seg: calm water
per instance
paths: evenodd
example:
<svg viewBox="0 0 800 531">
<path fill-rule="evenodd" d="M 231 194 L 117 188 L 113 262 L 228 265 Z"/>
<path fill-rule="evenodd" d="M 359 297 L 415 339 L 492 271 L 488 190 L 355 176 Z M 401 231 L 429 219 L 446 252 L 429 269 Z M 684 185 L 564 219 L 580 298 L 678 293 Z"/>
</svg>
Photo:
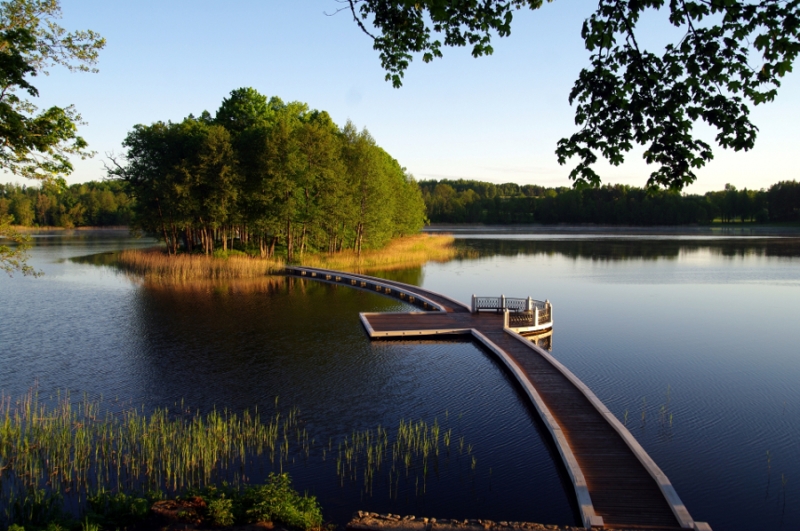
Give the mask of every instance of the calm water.
<svg viewBox="0 0 800 531">
<path fill-rule="evenodd" d="M 39 279 L 0 277 L 0 391 L 17 396 L 36 383 L 43 395 L 61 389 L 145 407 L 170 406 L 181 399 L 193 409 L 272 407 L 277 395 L 281 404 L 297 406 L 309 434 L 320 441 L 339 441 L 354 430 L 396 425 L 400 419 L 437 421 L 473 445 L 474 471 L 460 454 L 441 459 L 423 494 L 411 481 L 393 495 L 379 480 L 370 495 L 358 482 L 339 482 L 334 463 L 317 452 L 288 466 L 298 488 L 318 495 L 328 520 L 342 524 L 357 509 L 446 517 L 576 523 L 570 486 L 541 425 L 504 374 L 482 350 L 467 342 L 369 342 L 359 324 L 358 311 L 396 311 L 403 307 L 392 300 L 342 287 L 284 281 L 222 285 L 205 284 L 179 290 L 144 286 L 110 269 L 63 259 L 150 243 L 145 241 L 80 233 L 38 239 L 32 262 L 47 274 Z M 555 310 L 554 354 L 590 386 L 631 431 L 669 477 L 694 518 L 709 521 L 714 529 L 797 529 L 800 525 L 800 374 L 797 307 L 800 302 L 800 240 L 789 238 L 719 238 L 706 235 L 530 235 L 518 234 L 464 235 L 458 244 L 471 247 L 473 258 L 390 275 L 468 301 L 471 294 L 525 296 L 552 300 Z"/>
</svg>

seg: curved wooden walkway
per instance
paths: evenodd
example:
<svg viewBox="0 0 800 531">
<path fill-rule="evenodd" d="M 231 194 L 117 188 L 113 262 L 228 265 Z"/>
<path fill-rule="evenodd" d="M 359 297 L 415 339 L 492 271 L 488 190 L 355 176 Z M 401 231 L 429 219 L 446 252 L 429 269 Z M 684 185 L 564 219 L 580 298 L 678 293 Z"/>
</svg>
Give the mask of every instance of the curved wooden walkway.
<svg viewBox="0 0 800 531">
<path fill-rule="evenodd" d="M 572 481 L 584 527 L 632 529 L 680 529 L 711 530 L 707 523 L 693 521 L 668 479 L 625 427 L 581 381 L 546 351 L 504 326 L 504 315 L 489 313 L 472 314 L 469 307 L 444 295 L 410 285 L 369 276 L 305 267 L 286 267 L 287 274 L 366 290 L 408 302 L 423 310 L 411 312 L 361 313 L 361 321 L 371 338 L 397 338 L 443 334 L 470 334 L 496 356 L 516 379 L 540 415 L 552 436 Z"/>
</svg>

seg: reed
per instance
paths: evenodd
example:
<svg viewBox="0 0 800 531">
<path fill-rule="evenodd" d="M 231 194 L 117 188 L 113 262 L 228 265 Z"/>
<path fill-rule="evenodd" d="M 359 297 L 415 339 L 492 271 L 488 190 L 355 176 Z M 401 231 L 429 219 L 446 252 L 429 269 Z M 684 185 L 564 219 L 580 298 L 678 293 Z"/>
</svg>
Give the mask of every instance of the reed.
<svg viewBox="0 0 800 531">
<path fill-rule="evenodd" d="M 128 250 L 120 252 L 116 258 L 117 265 L 124 270 L 142 276 L 147 280 L 163 280 L 175 282 L 203 279 L 225 280 L 236 279 L 254 279 L 283 271 L 284 263 L 281 259 L 270 259 L 252 258 L 245 255 L 233 255 L 225 258 L 193 254 L 186 254 L 174 256 L 167 255 L 160 249 L 149 249 L 147 250 Z"/>
<path fill-rule="evenodd" d="M 365 493 L 372 496 L 377 481 L 381 476 L 388 487 L 390 496 L 397 497 L 402 483 L 409 489 L 413 481 L 415 495 L 424 494 L 427 488 L 427 481 L 432 469 L 438 471 L 449 463 L 451 452 L 452 429 L 443 430 L 436 419 L 431 425 L 423 421 L 412 422 L 401 419 L 396 430 L 390 431 L 379 426 L 376 430 L 355 431 L 339 443 L 336 464 L 336 469 L 342 485 L 347 481 L 351 483 L 360 483 Z M 476 470 L 477 460 L 476 456 L 471 456 L 471 461 L 459 464 L 465 469 L 468 465 L 473 478 Z M 455 460 L 465 453 L 463 436 Z M 473 447 L 468 445 L 467 455 L 471 454 Z"/>
<path fill-rule="evenodd" d="M 168 255 L 160 248 L 143 250 L 125 250 L 115 256 L 112 262 L 123 270 L 152 283 L 174 286 L 201 280 L 235 280 L 256 279 L 271 275 L 282 273 L 285 264 L 282 259 L 264 259 L 238 254 L 221 257 L 194 254 Z M 306 253 L 300 256 L 300 264 L 307 266 L 363 273 L 380 270 L 401 269 L 420 266 L 430 261 L 445 262 L 464 255 L 467 251 L 456 250 L 453 236 L 421 234 L 394 239 L 383 249 L 362 251 L 360 255 L 350 249 L 332 254 L 314 254 Z"/>
<path fill-rule="evenodd" d="M 419 234 L 395 239 L 382 249 L 362 251 L 360 255 L 351 250 L 347 250 L 332 254 L 306 254 L 300 257 L 300 263 L 305 266 L 339 270 L 352 272 L 363 273 L 379 270 L 401 269 L 420 266 L 430 261 L 439 262 L 445 262 L 464 255 L 465 251 L 457 250 L 454 244 L 455 238 L 450 235 L 441 235 Z"/>
<path fill-rule="evenodd" d="M 171 409 L 157 408 L 148 414 L 142 409 L 124 409 L 85 397 L 74 399 L 68 392 L 43 401 L 34 390 L 17 400 L 0 394 L 0 528 L 17 523 L 42 523 L 51 521 L 67 507 L 74 513 L 118 504 L 130 508 L 133 499 L 147 506 L 146 500 L 174 496 L 203 489 L 212 491 L 221 485 L 247 492 L 249 472 L 266 467 L 282 474 L 284 466 L 298 458 L 336 456 L 336 470 L 341 482 L 360 482 L 368 495 L 381 480 L 388 484 L 390 496 L 397 497 L 400 490 L 413 488 L 416 494 L 425 494 L 429 476 L 454 462 L 460 477 L 475 478 L 477 461 L 471 444 L 465 444 L 463 435 L 454 439 L 453 430 L 434 423 L 401 420 L 394 431 L 382 427 L 354 432 L 337 442 L 332 438 L 319 444 L 302 426 L 297 408 L 280 411 L 276 397 L 274 414 L 262 417 L 258 411 L 237 414 L 227 410 L 214 410 L 204 414 L 187 410 L 182 402 Z"/>
<path fill-rule="evenodd" d="M 42 500 L 71 496 L 70 503 L 80 505 L 94 492 L 110 489 L 115 492 L 140 492 L 159 491 L 176 494 L 190 487 L 201 487 L 226 482 L 232 485 L 245 484 L 244 467 L 254 457 L 268 458 L 274 468 L 279 468 L 310 445 L 305 429 L 299 426 L 297 409 L 293 409 L 283 416 L 279 411 L 264 421 L 257 412 L 236 414 L 226 410 L 204 414 L 158 408 L 148 415 L 135 409 L 116 412 L 105 410 L 100 402 L 85 398 L 76 402 L 67 394 L 48 403 L 41 403 L 36 392 L 32 392 L 13 402 L 10 397 L 0 397 L 0 516 L 5 509 L 7 524 L 23 516 L 19 511 L 49 506 Z"/>
</svg>

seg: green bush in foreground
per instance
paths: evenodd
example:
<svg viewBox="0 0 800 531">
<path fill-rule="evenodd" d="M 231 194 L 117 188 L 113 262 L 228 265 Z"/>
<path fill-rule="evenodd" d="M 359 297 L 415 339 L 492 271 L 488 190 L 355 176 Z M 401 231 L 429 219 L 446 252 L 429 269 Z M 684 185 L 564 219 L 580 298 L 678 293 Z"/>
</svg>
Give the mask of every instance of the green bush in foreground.
<svg viewBox="0 0 800 531">
<path fill-rule="evenodd" d="M 278 522 L 288 526 L 307 530 L 317 528 L 322 525 L 322 516 L 320 507 L 315 497 L 306 495 L 301 497 L 292 487 L 288 474 L 277 474 L 270 474 L 268 484 L 246 488 L 244 495 L 244 499 L 247 505 L 253 504 L 246 512 L 249 522 L 266 521 Z"/>
<path fill-rule="evenodd" d="M 266 484 L 247 486 L 242 490 L 236 490 L 226 486 L 220 488 L 212 487 L 191 491 L 186 495 L 187 499 L 198 495 L 207 502 L 206 518 L 212 524 L 222 526 L 270 521 L 296 529 L 309 530 L 321 528 L 323 522 L 321 508 L 314 496 L 301 495 L 292 487 L 290 475 L 285 473 L 279 474 L 271 473 Z"/>
<path fill-rule="evenodd" d="M 308 531 L 321 528 L 323 520 L 320 507 L 315 497 L 300 494 L 292 487 L 289 475 L 271 473 L 266 484 L 235 489 L 226 485 L 189 491 L 183 498 L 188 499 L 199 497 L 205 501 L 207 507 L 200 516 L 205 523 L 220 527 L 270 521 L 295 529 Z M 149 517 L 152 504 L 163 496 L 159 493 L 150 493 L 145 497 L 120 493 L 102 492 L 88 499 L 89 508 L 81 521 L 76 521 L 61 513 L 51 499 L 26 499 L 19 507 L 18 521 L 8 526 L 8 531 L 91 531 L 125 529 Z M 197 514 L 192 511 L 191 518 L 195 518 Z"/>
</svg>

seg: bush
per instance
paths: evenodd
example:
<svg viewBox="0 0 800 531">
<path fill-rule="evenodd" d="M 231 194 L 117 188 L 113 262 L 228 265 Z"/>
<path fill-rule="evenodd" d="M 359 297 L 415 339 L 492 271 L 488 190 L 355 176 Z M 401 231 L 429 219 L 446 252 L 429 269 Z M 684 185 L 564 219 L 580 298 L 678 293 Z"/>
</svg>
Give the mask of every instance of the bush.
<svg viewBox="0 0 800 531">
<path fill-rule="evenodd" d="M 252 523 L 262 521 L 272 521 L 296 528 L 307 530 L 319 528 L 322 524 L 322 518 L 321 509 L 315 497 L 306 495 L 301 497 L 291 486 L 291 479 L 287 473 L 277 474 L 271 473 L 267 484 L 248 488 L 244 492 L 244 505 L 251 507 L 246 510 L 248 521 Z"/>
<path fill-rule="evenodd" d="M 121 493 L 102 492 L 88 498 L 90 513 L 88 517 L 93 522 L 109 528 L 123 528 L 147 517 L 150 511 L 151 500 Z"/>
<path fill-rule="evenodd" d="M 207 515 L 212 524 L 218 526 L 230 526 L 234 524 L 235 520 L 233 512 L 233 500 L 224 498 L 218 498 L 220 499 L 211 500 L 208 504 L 207 511 Z"/>
</svg>

